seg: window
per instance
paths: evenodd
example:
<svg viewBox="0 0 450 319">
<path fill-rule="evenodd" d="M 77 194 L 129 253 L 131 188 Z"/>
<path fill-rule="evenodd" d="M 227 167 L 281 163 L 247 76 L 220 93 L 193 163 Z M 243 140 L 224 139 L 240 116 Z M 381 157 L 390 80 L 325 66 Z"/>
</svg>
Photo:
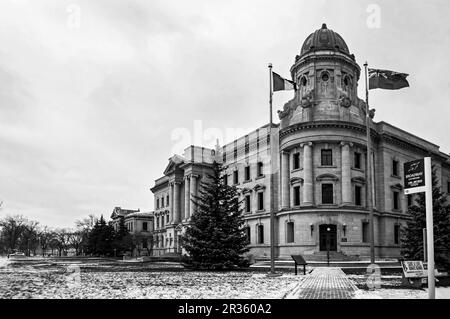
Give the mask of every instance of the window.
<svg viewBox="0 0 450 319">
<path fill-rule="evenodd" d="M 143 222 L 142 225 L 143 231 L 148 231 L 148 223 L 147 222 Z"/>
<path fill-rule="evenodd" d="M 294 241 L 294 222 L 288 222 L 286 225 L 286 242 L 289 243 L 293 243 Z"/>
<path fill-rule="evenodd" d="M 333 184 L 322 184 L 322 203 L 325 204 L 333 204 Z"/>
<path fill-rule="evenodd" d="M 148 245 L 147 239 L 145 237 L 142 241 L 142 245 L 143 249 L 147 249 Z"/>
<path fill-rule="evenodd" d="M 408 207 L 412 206 L 413 204 L 413 198 L 411 194 L 407 195 L 407 203 Z"/>
<path fill-rule="evenodd" d="M 169 214 L 167 214 L 166 217 L 166 222 L 168 225 L 169 221 Z"/>
<path fill-rule="evenodd" d="M 264 194 L 263 192 L 259 192 L 258 195 L 258 210 L 264 210 Z"/>
<path fill-rule="evenodd" d="M 169 206 L 169 195 L 167 195 L 166 200 L 166 206 Z"/>
<path fill-rule="evenodd" d="M 355 205 L 360 206 L 362 206 L 362 202 L 361 198 L 362 198 L 361 194 L 362 190 L 361 186 L 355 186 Z"/>
<path fill-rule="evenodd" d="M 450 182 L 447 182 L 447 193 L 450 193 Z"/>
<path fill-rule="evenodd" d="M 156 201 L 156 209 L 159 209 L 160 207 L 160 202 L 158 198 Z"/>
<path fill-rule="evenodd" d="M 400 209 L 399 206 L 400 208 L 399 201 L 399 192 L 395 191 L 393 193 L 393 208 L 394 210 L 398 210 Z"/>
<path fill-rule="evenodd" d="M 250 195 L 246 195 L 245 198 L 245 211 L 248 213 L 252 212 L 251 211 L 251 197 Z"/>
<path fill-rule="evenodd" d="M 329 74 L 327 72 L 323 72 L 321 77 L 323 82 L 327 82 L 329 79 Z"/>
<path fill-rule="evenodd" d="M 161 227 L 164 227 L 164 216 L 161 216 Z"/>
<path fill-rule="evenodd" d="M 399 171 L 398 171 L 399 166 L 399 162 L 397 160 L 393 160 L 392 163 L 392 175 L 395 176 L 399 176 Z"/>
<path fill-rule="evenodd" d="M 223 177 L 223 184 L 226 186 L 228 186 L 228 176 L 226 173 Z"/>
<path fill-rule="evenodd" d="M 400 226 L 401 225 L 398 224 L 394 225 L 394 242 L 395 244 L 399 244 L 400 234 Z"/>
<path fill-rule="evenodd" d="M 245 169 L 245 181 L 250 181 L 251 177 L 250 172 L 250 166 L 246 166 Z"/>
<path fill-rule="evenodd" d="M 159 228 L 159 215 L 156 219 L 156 228 Z"/>
<path fill-rule="evenodd" d="M 239 171 L 237 170 L 236 169 L 233 173 L 233 180 L 234 184 L 238 184 L 239 182 Z"/>
<path fill-rule="evenodd" d="M 303 76 L 300 81 L 301 86 L 306 86 L 307 84 L 307 78 L 304 76 Z"/>
<path fill-rule="evenodd" d="M 322 150 L 321 151 L 321 165 L 324 166 L 332 166 L 332 150 L 330 149 L 324 149 Z"/>
<path fill-rule="evenodd" d="M 247 240 L 250 245 L 251 242 L 251 230 L 250 226 L 247 226 L 245 229 L 245 233 Z"/>
<path fill-rule="evenodd" d="M 363 243 L 368 243 L 369 241 L 369 223 L 367 222 L 363 222 L 362 225 L 362 239 Z"/>
<path fill-rule="evenodd" d="M 300 155 L 299 153 L 295 153 L 294 155 L 293 153 L 293 168 L 294 170 L 299 169 L 300 169 Z"/>
<path fill-rule="evenodd" d="M 258 162 L 257 167 L 258 169 L 257 174 L 259 177 L 263 176 L 263 164 L 262 162 Z"/>
<path fill-rule="evenodd" d="M 296 186 L 293 188 L 294 194 L 294 206 L 300 206 L 300 186 Z"/>
<path fill-rule="evenodd" d="M 361 153 L 355 152 L 354 155 L 354 168 L 359 169 L 361 169 Z"/>
<path fill-rule="evenodd" d="M 258 225 L 257 229 L 258 231 L 258 244 L 263 244 L 264 242 L 264 226 L 262 225 Z"/>
<path fill-rule="evenodd" d="M 161 197 L 161 208 L 165 207 L 164 206 L 164 197 Z"/>
</svg>

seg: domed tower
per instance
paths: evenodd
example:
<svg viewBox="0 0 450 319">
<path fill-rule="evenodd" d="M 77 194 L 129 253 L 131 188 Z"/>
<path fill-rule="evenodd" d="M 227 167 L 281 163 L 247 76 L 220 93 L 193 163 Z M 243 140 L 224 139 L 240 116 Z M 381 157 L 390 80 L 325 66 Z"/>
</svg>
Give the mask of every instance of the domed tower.
<svg viewBox="0 0 450 319">
<path fill-rule="evenodd" d="M 291 125 L 304 122 L 327 120 L 336 120 L 364 124 L 365 114 L 364 102 L 357 97 L 357 86 L 361 70 L 355 60 L 354 55 L 350 53 L 347 45 L 341 36 L 323 24 L 321 29 L 317 30 L 306 38 L 302 46 L 300 54 L 296 56 L 296 60 L 291 69 L 292 78 L 298 88 L 293 99 L 287 103 L 279 114 L 282 129 Z"/>
</svg>

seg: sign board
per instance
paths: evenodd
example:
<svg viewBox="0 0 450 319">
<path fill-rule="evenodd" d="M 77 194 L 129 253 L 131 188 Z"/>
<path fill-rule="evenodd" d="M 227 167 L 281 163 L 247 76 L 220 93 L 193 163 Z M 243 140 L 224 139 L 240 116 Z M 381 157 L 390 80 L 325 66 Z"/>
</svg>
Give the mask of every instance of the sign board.
<svg viewBox="0 0 450 319">
<path fill-rule="evenodd" d="M 404 182 L 405 194 L 407 195 L 426 191 L 425 184 L 425 167 L 424 158 L 419 160 L 412 161 L 404 164 Z"/>
<path fill-rule="evenodd" d="M 426 269 L 425 269 L 422 261 L 402 261 L 402 266 L 404 274 L 406 278 L 420 278 L 427 277 L 427 273 Z"/>
<path fill-rule="evenodd" d="M 304 258 L 300 255 L 291 255 L 292 259 L 299 265 L 305 265 L 307 264 Z"/>
</svg>

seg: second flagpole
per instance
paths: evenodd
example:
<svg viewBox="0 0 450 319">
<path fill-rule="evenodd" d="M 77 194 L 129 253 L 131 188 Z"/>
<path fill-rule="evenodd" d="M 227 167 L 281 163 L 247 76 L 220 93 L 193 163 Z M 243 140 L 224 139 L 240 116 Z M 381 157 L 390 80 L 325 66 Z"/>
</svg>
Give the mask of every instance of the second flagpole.
<svg viewBox="0 0 450 319">
<path fill-rule="evenodd" d="M 365 76 L 366 98 L 366 121 L 367 143 L 367 175 L 368 189 L 370 196 L 368 196 L 369 222 L 370 246 L 370 254 L 371 264 L 375 264 L 375 247 L 374 243 L 375 239 L 374 228 L 374 211 L 373 206 L 374 200 L 373 173 L 372 165 L 371 138 L 371 129 L 370 122 L 371 120 L 369 106 L 369 96 L 368 73 L 368 64 L 367 61 L 364 65 L 365 69 Z"/>
<path fill-rule="evenodd" d="M 269 149 L 269 156 L 270 166 L 269 179 L 270 191 L 273 195 L 273 172 L 272 149 L 273 144 L 272 137 L 272 126 L 273 120 L 272 115 L 273 93 L 273 84 L 272 63 L 269 63 L 268 67 L 269 67 L 270 96 L 269 99 L 270 110 L 269 121 L 269 136 L 270 140 Z M 270 274 L 275 275 L 275 245 L 274 241 L 275 231 L 275 220 L 273 202 L 273 198 L 271 195 L 270 204 L 270 264 Z"/>
</svg>

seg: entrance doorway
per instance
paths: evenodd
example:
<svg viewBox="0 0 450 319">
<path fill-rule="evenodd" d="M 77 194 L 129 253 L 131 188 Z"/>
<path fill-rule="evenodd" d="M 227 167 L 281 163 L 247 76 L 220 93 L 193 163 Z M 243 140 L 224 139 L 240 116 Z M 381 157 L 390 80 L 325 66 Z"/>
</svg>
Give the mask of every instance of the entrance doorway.
<svg viewBox="0 0 450 319">
<path fill-rule="evenodd" d="M 327 251 L 329 246 L 329 251 L 337 251 L 337 226 L 335 225 L 328 225 L 324 224 L 319 226 L 320 247 L 320 251 Z"/>
</svg>

